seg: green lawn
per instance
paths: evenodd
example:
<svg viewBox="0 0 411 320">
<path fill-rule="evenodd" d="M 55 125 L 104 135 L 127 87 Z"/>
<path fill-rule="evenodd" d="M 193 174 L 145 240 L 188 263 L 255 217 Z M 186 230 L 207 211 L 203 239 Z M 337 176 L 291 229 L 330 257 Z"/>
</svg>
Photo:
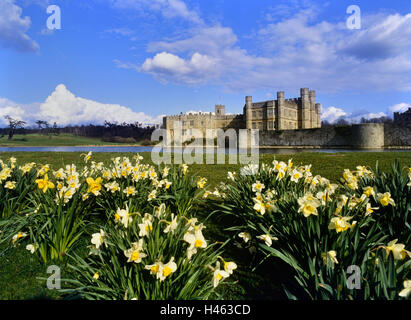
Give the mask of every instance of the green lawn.
<svg viewBox="0 0 411 320">
<path fill-rule="evenodd" d="M 0 147 L 2 146 L 6 147 L 7 146 L 56 146 L 85 146 L 116 145 L 122 145 L 117 143 L 105 142 L 98 138 L 85 137 L 77 136 L 71 134 L 49 135 L 49 136 L 38 134 L 29 134 L 25 135 L 17 134 L 13 136 L 12 140 L 8 140 L 7 134 L 0 138 Z"/>
<path fill-rule="evenodd" d="M 0 249 L 0 299 L 37 299 L 41 298 L 54 299 L 61 297 L 55 292 L 46 289 L 45 281 L 37 280 L 38 276 L 45 278 L 49 276 L 46 272 L 47 268 L 32 256 L 23 246 L 15 248 L 11 248 L 4 252 L 4 247 Z M 292 155 L 273 155 L 265 154 L 260 157 L 260 162 L 270 162 L 274 159 L 286 161 L 292 157 L 294 164 L 312 164 L 312 174 L 319 174 L 335 182 L 341 177 L 344 168 L 354 169 L 358 165 L 367 165 L 374 169 L 377 161 L 381 170 L 387 170 L 396 158 L 404 166 L 411 167 L 411 152 L 364 152 L 332 153 L 315 153 L 305 152 Z M 229 298 L 238 299 L 252 299 L 275 298 L 275 275 L 280 274 L 274 270 L 257 270 L 258 272 L 251 274 L 244 272 L 242 266 L 247 266 L 250 262 L 236 253 L 234 248 L 229 254 L 238 262 L 239 266 L 236 276 L 238 283 L 232 287 L 225 290 Z M 48 163 L 52 165 L 53 169 L 57 169 L 65 164 L 74 163 L 79 166 L 84 165 L 78 153 L 18 152 L 0 153 L 0 160 L 13 156 L 17 158 L 19 164 L 27 162 Z M 216 186 L 226 179 L 227 171 L 236 171 L 241 165 L 205 165 L 195 164 L 189 167 L 192 174 L 207 177 L 210 187 Z M 93 153 L 93 160 L 106 162 L 113 157 L 126 155 L 131 157 L 131 153 Z M 216 225 L 208 225 L 208 229 L 217 235 L 223 231 Z M 145 160 L 151 162 L 150 153 L 141 153 Z M 63 279 L 67 270 L 63 268 Z"/>
</svg>

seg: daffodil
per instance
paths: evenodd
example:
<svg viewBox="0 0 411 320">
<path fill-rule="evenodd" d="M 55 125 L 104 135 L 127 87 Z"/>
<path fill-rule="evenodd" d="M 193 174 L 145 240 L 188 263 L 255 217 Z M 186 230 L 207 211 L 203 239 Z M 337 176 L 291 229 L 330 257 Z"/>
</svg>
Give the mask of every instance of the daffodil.
<svg viewBox="0 0 411 320">
<path fill-rule="evenodd" d="M 247 232 L 242 232 L 237 235 L 241 238 L 242 238 L 245 243 L 247 243 L 250 239 L 251 241 L 251 234 Z"/>
<path fill-rule="evenodd" d="M 160 281 L 164 281 L 169 275 L 175 272 L 177 268 L 177 264 L 174 261 L 174 257 L 172 257 L 168 263 L 160 266 L 160 269 L 157 274 Z"/>
<path fill-rule="evenodd" d="M 220 265 L 219 261 L 217 261 L 216 266 L 215 270 L 214 268 L 213 279 L 213 284 L 214 288 L 218 286 L 219 282 L 225 278 L 227 278 L 229 277 L 229 273 L 224 270 L 220 270 Z"/>
<path fill-rule="evenodd" d="M 136 190 L 135 187 L 131 186 L 126 187 L 123 191 L 123 193 L 124 193 L 128 196 L 126 197 L 133 196 L 136 194 Z"/>
<path fill-rule="evenodd" d="M 38 179 L 34 181 L 37 183 L 39 189 L 43 191 L 44 194 L 48 189 L 53 189 L 55 187 L 53 183 L 52 182 L 48 180 L 48 176 L 46 173 L 43 178 L 44 179 Z"/>
<path fill-rule="evenodd" d="M 100 231 L 101 232 L 92 234 L 91 244 L 92 243 L 94 245 L 96 249 L 99 249 L 102 244 L 105 243 L 105 234 L 104 230 L 100 229 Z M 107 247 L 107 244 L 106 245 Z"/>
<path fill-rule="evenodd" d="M 367 216 L 370 215 L 375 211 L 373 210 L 377 210 L 380 208 L 378 207 L 372 207 L 370 203 L 367 203 L 366 207 L 366 211 L 365 215 Z"/>
<path fill-rule="evenodd" d="M 168 224 L 166 228 L 164 229 L 164 233 L 167 233 L 171 231 L 171 233 L 174 233 L 174 230 L 178 227 L 177 218 L 179 218 L 172 213 L 171 218 L 171 222 L 165 222 Z"/>
<path fill-rule="evenodd" d="M 18 232 L 17 234 L 12 237 L 12 242 L 13 244 L 17 242 L 18 240 L 23 238 L 27 236 L 27 233 L 22 232 Z"/>
<path fill-rule="evenodd" d="M 207 180 L 206 178 L 200 178 L 198 182 L 197 180 L 197 186 L 199 189 L 203 189 L 205 187 Z"/>
<path fill-rule="evenodd" d="M 237 264 L 233 262 L 228 262 L 224 261 L 224 269 L 230 276 L 233 272 L 233 270 L 237 269 Z"/>
<path fill-rule="evenodd" d="M 411 280 L 405 280 L 403 283 L 404 289 L 401 290 L 399 294 L 399 296 L 406 298 L 407 298 L 409 294 L 410 296 L 411 290 Z"/>
<path fill-rule="evenodd" d="M 161 269 L 163 268 L 163 264 L 159 261 L 157 261 L 157 262 L 151 265 L 145 265 L 145 267 L 143 267 L 147 270 L 150 270 L 150 274 L 155 275 L 159 278 L 159 275 L 158 274 L 160 270 Z"/>
<path fill-rule="evenodd" d="M 391 197 L 391 194 L 388 192 L 384 192 L 386 193 L 379 193 L 377 194 L 377 198 L 381 205 L 385 207 L 386 206 L 390 205 L 395 206 L 395 202 L 394 201 Z"/>
<path fill-rule="evenodd" d="M 33 254 L 37 248 L 37 245 L 35 244 L 29 244 L 26 246 L 26 250 L 30 251 L 31 254 Z"/>
<path fill-rule="evenodd" d="M 132 217 L 130 215 L 128 206 L 127 204 L 125 209 L 122 209 L 118 208 L 114 217 L 115 218 L 115 222 L 119 222 L 126 228 L 128 228 L 129 223 L 133 222 L 132 221 Z"/>
<path fill-rule="evenodd" d="M 188 246 L 187 253 L 188 259 L 191 259 L 192 255 L 196 254 L 198 248 L 205 248 L 207 247 L 207 243 L 201 231 L 202 230 L 198 230 L 193 232 L 188 232 L 184 235 L 183 240 L 189 243 L 189 248 Z"/>
<path fill-rule="evenodd" d="M 264 235 L 257 236 L 257 239 L 263 240 L 267 246 L 271 247 L 272 243 L 272 240 L 279 240 L 275 237 L 272 238 L 269 234 L 262 234 Z"/>
<path fill-rule="evenodd" d="M 4 187 L 7 189 L 13 190 L 13 188 L 14 190 L 16 186 L 16 182 L 14 181 L 8 181 L 6 182 Z"/>
<path fill-rule="evenodd" d="M 138 224 L 139 230 L 139 236 L 142 237 L 147 236 L 152 229 L 153 229 L 152 224 L 152 216 L 146 213 L 143 219 L 141 224 Z"/>
<path fill-rule="evenodd" d="M 329 230 L 336 230 L 337 233 L 342 232 L 350 228 L 351 226 L 351 225 L 348 221 L 352 219 L 352 217 L 344 217 L 338 216 L 340 217 L 336 217 L 332 218 L 328 227 Z"/>
<path fill-rule="evenodd" d="M 290 175 L 291 175 L 291 181 L 292 181 L 296 183 L 298 183 L 299 179 L 303 176 L 301 172 L 297 170 L 293 170 Z"/>
<path fill-rule="evenodd" d="M 309 193 L 303 197 L 298 199 L 298 203 L 300 206 L 298 212 L 302 212 L 305 217 L 309 217 L 311 215 L 318 215 L 318 213 L 317 209 L 321 204 L 321 202 L 316 198 Z"/>
<path fill-rule="evenodd" d="M 132 243 L 132 247 L 129 249 L 124 251 L 124 255 L 128 258 L 127 262 L 140 263 L 144 257 L 145 258 L 147 256 L 143 251 L 142 253 L 143 247 L 143 240 L 141 239 L 137 242 Z"/>
<path fill-rule="evenodd" d="M 332 264 L 332 267 L 334 267 L 334 264 L 338 264 L 338 261 L 336 257 L 337 256 L 337 252 L 335 250 L 331 250 L 326 253 L 322 253 L 322 256 L 324 265 L 326 265 L 329 260 Z"/>
<path fill-rule="evenodd" d="M 86 192 L 94 194 L 96 196 L 98 196 L 102 187 L 101 185 L 102 181 L 103 181 L 101 177 L 98 177 L 98 178 L 94 180 L 93 178 L 89 177 L 86 180 L 86 181 L 88 185 L 88 191 Z"/>
<path fill-rule="evenodd" d="M 230 172 L 230 170 L 227 174 L 227 179 L 234 181 L 235 181 L 235 174 L 237 173 L 233 172 Z"/>
<path fill-rule="evenodd" d="M 405 245 L 403 244 L 397 243 L 398 239 L 393 239 L 395 240 L 390 241 L 387 246 L 384 246 L 384 247 L 388 256 L 390 252 L 392 252 L 395 260 L 402 260 L 408 255 L 410 258 L 411 256 L 411 252 L 405 250 Z"/>
<path fill-rule="evenodd" d="M 259 181 L 255 181 L 257 182 L 253 184 L 252 187 L 252 191 L 255 192 L 261 192 L 265 187 L 266 186 Z"/>
</svg>

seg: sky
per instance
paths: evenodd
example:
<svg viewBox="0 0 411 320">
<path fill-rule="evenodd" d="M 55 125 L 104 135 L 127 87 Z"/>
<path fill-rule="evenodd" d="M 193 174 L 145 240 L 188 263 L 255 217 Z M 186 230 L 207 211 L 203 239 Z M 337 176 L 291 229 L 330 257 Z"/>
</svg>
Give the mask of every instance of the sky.
<svg viewBox="0 0 411 320">
<path fill-rule="evenodd" d="M 5 114 L 32 124 L 37 120 L 45 120 L 59 125 L 102 124 L 105 120 L 121 122 L 160 123 L 163 115 L 171 115 L 193 111 L 214 112 L 214 104 L 225 104 L 227 113 L 242 113 L 245 96 L 250 95 L 254 101 L 275 100 L 277 91 L 285 91 L 286 98 L 298 97 L 303 86 L 317 91 L 317 101 L 323 105 L 323 119 L 333 122 L 343 116 L 355 122 L 362 117 L 392 116 L 394 111 L 402 112 L 411 107 L 411 2 L 407 0 L 353 0 L 347 1 L 279 0 L 0 0 L 0 126 L 6 125 Z M 61 28 L 50 29 L 50 20 L 56 27 L 55 12 L 46 10 L 52 5 L 59 7 Z M 352 20 L 353 12 L 346 9 L 351 5 L 357 5 L 361 15 Z M 356 24 L 356 29 L 349 28 L 348 20 Z"/>
</svg>

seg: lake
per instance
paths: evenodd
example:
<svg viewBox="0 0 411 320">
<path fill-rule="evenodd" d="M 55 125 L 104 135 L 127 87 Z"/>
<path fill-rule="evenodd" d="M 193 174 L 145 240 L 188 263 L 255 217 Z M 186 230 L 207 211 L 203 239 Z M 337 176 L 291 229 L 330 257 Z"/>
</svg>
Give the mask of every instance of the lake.
<svg viewBox="0 0 411 320">
<path fill-rule="evenodd" d="M 151 152 L 153 148 L 152 146 L 94 146 L 93 147 L 87 146 L 69 146 L 47 147 L 0 147 L 0 153 L 3 152 L 90 152 L 88 151 L 97 152 L 127 152 L 134 153 Z M 391 152 L 395 151 L 406 152 L 410 152 L 410 149 L 351 149 L 305 148 L 260 148 L 259 153 L 264 154 L 293 154 L 303 152 L 322 152 L 326 153 L 349 152 Z M 212 149 L 206 149 L 205 153 L 212 152 Z M 226 149 L 224 152 L 228 154 L 230 149 Z"/>
</svg>

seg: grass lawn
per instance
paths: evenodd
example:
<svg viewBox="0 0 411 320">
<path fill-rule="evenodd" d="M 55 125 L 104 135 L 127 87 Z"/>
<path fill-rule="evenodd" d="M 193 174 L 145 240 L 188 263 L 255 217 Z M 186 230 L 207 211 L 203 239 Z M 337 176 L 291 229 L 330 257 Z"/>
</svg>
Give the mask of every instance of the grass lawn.
<svg viewBox="0 0 411 320">
<path fill-rule="evenodd" d="M 0 299 L 37 299 L 41 298 L 56 299 L 60 297 L 58 293 L 48 290 L 44 280 L 37 280 L 38 277 L 48 278 L 47 266 L 43 265 L 22 246 L 15 249 L 11 248 L 5 251 L 0 247 Z M 402 166 L 411 167 L 411 152 L 358 152 L 336 153 L 316 153 L 305 152 L 291 155 L 282 154 L 278 155 L 265 154 L 260 156 L 260 161 L 268 163 L 274 159 L 286 161 L 292 158 L 295 165 L 302 164 L 312 164 L 312 173 L 321 175 L 335 182 L 340 178 L 345 168 L 354 169 L 358 165 L 366 165 L 374 169 L 377 161 L 381 170 L 385 171 L 389 169 L 394 160 L 399 160 Z M 238 282 L 236 286 L 227 288 L 227 297 L 234 299 L 253 299 L 276 298 L 275 279 L 276 274 L 282 275 L 274 270 L 265 270 L 261 269 L 252 274 L 246 273 L 242 267 L 248 265 L 247 257 L 241 257 L 234 250 L 228 253 L 239 266 L 236 276 Z M 53 169 L 57 169 L 66 164 L 74 163 L 80 167 L 84 164 L 78 153 L 26 152 L 9 152 L 0 154 L 0 159 L 8 158 L 12 156 L 17 158 L 19 164 L 33 161 L 42 164 L 51 163 Z M 192 174 L 208 178 L 208 185 L 213 188 L 226 179 L 227 171 L 237 171 L 241 165 L 207 165 L 193 164 L 189 169 Z M 93 160 L 97 162 L 107 162 L 113 157 L 126 155 L 130 157 L 131 153 L 93 153 Z M 216 225 L 208 225 L 208 229 L 217 235 L 223 231 Z M 151 162 L 151 153 L 141 153 L 147 162 Z M 66 270 L 64 267 L 62 277 L 64 278 Z M 85 242 L 78 245 L 84 248 Z"/>
<path fill-rule="evenodd" d="M 28 146 L 26 147 L 35 146 L 85 146 L 118 145 L 122 145 L 118 143 L 105 142 L 98 138 L 76 136 L 71 134 L 61 134 L 57 136 L 53 135 L 48 136 L 39 134 L 29 134 L 25 135 L 17 134 L 13 136 L 12 140 L 8 140 L 7 134 L 0 138 L 0 147 L 15 146 Z M 138 143 L 134 144 L 138 146 Z"/>
</svg>

